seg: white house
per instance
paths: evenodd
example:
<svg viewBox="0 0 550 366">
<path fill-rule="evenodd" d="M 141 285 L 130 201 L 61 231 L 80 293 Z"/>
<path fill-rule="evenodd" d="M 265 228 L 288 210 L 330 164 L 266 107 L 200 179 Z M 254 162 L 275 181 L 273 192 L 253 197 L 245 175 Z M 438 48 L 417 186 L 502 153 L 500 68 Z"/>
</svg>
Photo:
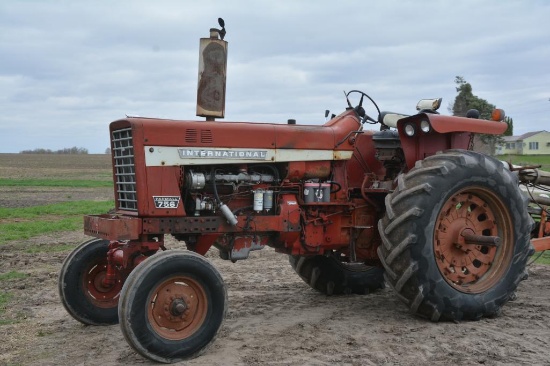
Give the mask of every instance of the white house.
<svg viewBox="0 0 550 366">
<path fill-rule="evenodd" d="M 541 131 L 529 132 L 519 136 L 503 136 L 504 142 L 496 147 L 496 155 L 510 154 L 515 155 L 550 155 L 550 132 L 543 130 Z"/>
</svg>

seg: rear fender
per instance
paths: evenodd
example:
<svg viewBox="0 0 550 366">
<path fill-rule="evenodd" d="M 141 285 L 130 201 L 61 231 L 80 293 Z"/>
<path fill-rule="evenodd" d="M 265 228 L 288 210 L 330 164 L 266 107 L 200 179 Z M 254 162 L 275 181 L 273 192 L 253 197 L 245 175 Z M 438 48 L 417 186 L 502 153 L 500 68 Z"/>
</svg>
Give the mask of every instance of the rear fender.
<svg viewBox="0 0 550 366">
<path fill-rule="evenodd" d="M 474 133 L 489 134 L 498 135 L 503 133 L 507 128 L 507 124 L 503 122 L 499 122 L 452 116 L 447 116 L 436 114 L 421 113 L 416 115 L 400 119 L 397 123 L 397 127 L 399 134 L 408 169 L 414 167 L 415 162 L 435 154 L 436 152 L 451 149 L 462 149 L 467 150 L 469 146 L 470 140 Z M 415 132 L 414 136 L 409 136 L 405 134 L 405 127 L 408 125 L 413 125 Z M 421 127 L 421 121 L 428 121 L 430 128 L 428 132 L 422 132 Z"/>
</svg>

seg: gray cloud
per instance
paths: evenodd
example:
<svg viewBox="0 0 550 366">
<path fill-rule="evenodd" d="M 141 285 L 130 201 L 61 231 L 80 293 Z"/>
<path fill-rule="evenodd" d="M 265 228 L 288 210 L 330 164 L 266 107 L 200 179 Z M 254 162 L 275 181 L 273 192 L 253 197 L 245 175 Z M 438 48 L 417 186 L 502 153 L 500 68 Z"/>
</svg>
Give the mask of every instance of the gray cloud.
<svg viewBox="0 0 550 366">
<path fill-rule="evenodd" d="M 547 117 L 550 110 L 550 78 L 547 65 L 550 55 L 547 26 L 550 15 L 550 3 L 543 1 L 461 1 L 443 0 L 370 2 L 354 1 L 192 1 L 101 1 L 87 2 L 9 1 L 0 3 L 0 124 L 1 152 L 17 152 L 38 147 L 57 149 L 76 145 L 88 148 L 92 153 L 102 153 L 109 144 L 107 127 L 109 122 L 127 114 L 196 120 L 195 111 L 199 37 L 208 37 L 208 28 L 216 26 L 216 18 L 221 15 L 226 22 L 229 51 L 226 120 L 281 122 L 293 117 L 302 123 L 323 123 L 323 111 L 328 108 L 337 113 L 345 107 L 342 90 L 361 89 L 370 94 L 384 110 L 412 112 L 418 98 L 443 97 L 445 106 L 452 102 L 455 95 L 454 77 L 462 74 L 473 86 L 475 94 L 504 109 L 513 119 L 516 134 L 550 128 Z"/>
</svg>

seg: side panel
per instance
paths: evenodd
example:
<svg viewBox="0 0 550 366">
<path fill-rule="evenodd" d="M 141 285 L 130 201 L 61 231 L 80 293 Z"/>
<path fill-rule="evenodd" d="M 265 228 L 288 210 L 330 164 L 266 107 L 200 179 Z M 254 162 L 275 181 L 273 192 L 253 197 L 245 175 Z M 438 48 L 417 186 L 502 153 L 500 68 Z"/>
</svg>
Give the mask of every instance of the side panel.
<svg viewBox="0 0 550 366">
<path fill-rule="evenodd" d="M 147 211 L 144 212 L 145 216 L 185 216 L 184 205 L 181 197 L 180 186 L 183 178 L 181 168 L 177 167 L 148 167 L 146 170 L 146 178 L 147 186 L 146 193 L 138 196 L 146 202 Z"/>
<path fill-rule="evenodd" d="M 383 180 L 385 169 L 380 161 L 375 158 L 375 150 L 372 138 L 374 131 L 366 131 L 363 133 L 358 135 L 356 139 L 355 148 L 352 158 L 346 163 L 347 167 L 348 183 L 350 188 L 357 188 L 361 186 L 366 174 L 373 174 Z"/>
</svg>

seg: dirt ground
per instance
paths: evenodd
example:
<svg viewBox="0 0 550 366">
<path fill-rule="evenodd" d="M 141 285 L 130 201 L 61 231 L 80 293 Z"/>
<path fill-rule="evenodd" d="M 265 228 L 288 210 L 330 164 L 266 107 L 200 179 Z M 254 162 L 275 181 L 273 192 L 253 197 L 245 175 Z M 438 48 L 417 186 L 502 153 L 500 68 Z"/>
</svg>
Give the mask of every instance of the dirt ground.
<svg viewBox="0 0 550 366">
<path fill-rule="evenodd" d="M 251 253 L 251 258 L 234 264 L 220 259 L 215 250 L 208 253 L 208 257 L 220 271 L 228 288 L 229 308 L 226 320 L 215 342 L 201 357 L 181 364 L 192 365 L 250 365 L 263 364 L 286 365 L 333 365 L 450 365 L 550 365 L 550 349 L 547 345 L 550 337 L 550 266 L 533 265 L 529 267 L 530 278 L 519 285 L 517 299 L 504 306 L 501 317 L 474 322 L 434 323 L 412 316 L 389 288 L 364 296 L 354 295 L 327 297 L 309 288 L 292 270 L 285 256 L 266 249 Z M 0 274 L 16 271 L 26 273 L 27 277 L 0 282 L 0 290 L 13 294 L 0 323 L 0 365 L 117 365 L 154 364 L 135 353 L 127 344 L 118 326 L 96 327 L 83 325 L 70 317 L 61 304 L 57 292 L 57 277 L 63 260 L 69 252 L 28 252 L 28 248 L 65 244 L 77 244 L 87 238 L 79 232 L 69 232 L 0 244 Z M 5 207 L 24 207 L 33 204 L 83 198 L 88 199 L 111 199 L 111 192 L 107 189 L 84 189 L 68 194 L 64 189 L 34 190 L 31 195 L 20 194 L 14 190 L 0 187 L 0 204 Z M 169 238 L 168 246 L 174 248 L 182 245 Z M 8 171 L 0 164 L 0 178 Z"/>
<path fill-rule="evenodd" d="M 388 288 L 367 296 L 326 297 L 312 290 L 297 277 L 285 257 L 270 250 L 254 253 L 249 260 L 234 264 L 220 260 L 213 252 L 209 257 L 221 272 L 228 287 L 230 308 L 222 330 L 212 347 L 200 357 L 185 364 L 191 365 L 286 364 L 410 365 L 417 364 L 503 365 L 537 365 L 550 364 L 550 349 L 546 346 L 550 335 L 549 317 L 550 313 L 550 269 L 544 266 L 531 266 L 529 279 L 520 285 L 517 300 L 507 304 L 500 318 L 460 323 L 434 323 L 413 317 Z M 133 352 L 126 343 L 118 326 L 99 327 L 85 326 L 72 319 L 60 304 L 57 293 L 57 274 L 66 253 L 42 255 L 19 253 L 15 246 L 7 245 L 2 251 L 0 273 L 16 270 L 28 273 L 29 277 L 11 282 L 6 290 L 16 294 L 5 316 L 9 319 L 18 319 L 15 323 L 0 326 L 0 365 L 117 365 L 152 364 Z M 73 243 L 84 239 L 78 232 L 33 239 L 34 243 Z"/>
</svg>

